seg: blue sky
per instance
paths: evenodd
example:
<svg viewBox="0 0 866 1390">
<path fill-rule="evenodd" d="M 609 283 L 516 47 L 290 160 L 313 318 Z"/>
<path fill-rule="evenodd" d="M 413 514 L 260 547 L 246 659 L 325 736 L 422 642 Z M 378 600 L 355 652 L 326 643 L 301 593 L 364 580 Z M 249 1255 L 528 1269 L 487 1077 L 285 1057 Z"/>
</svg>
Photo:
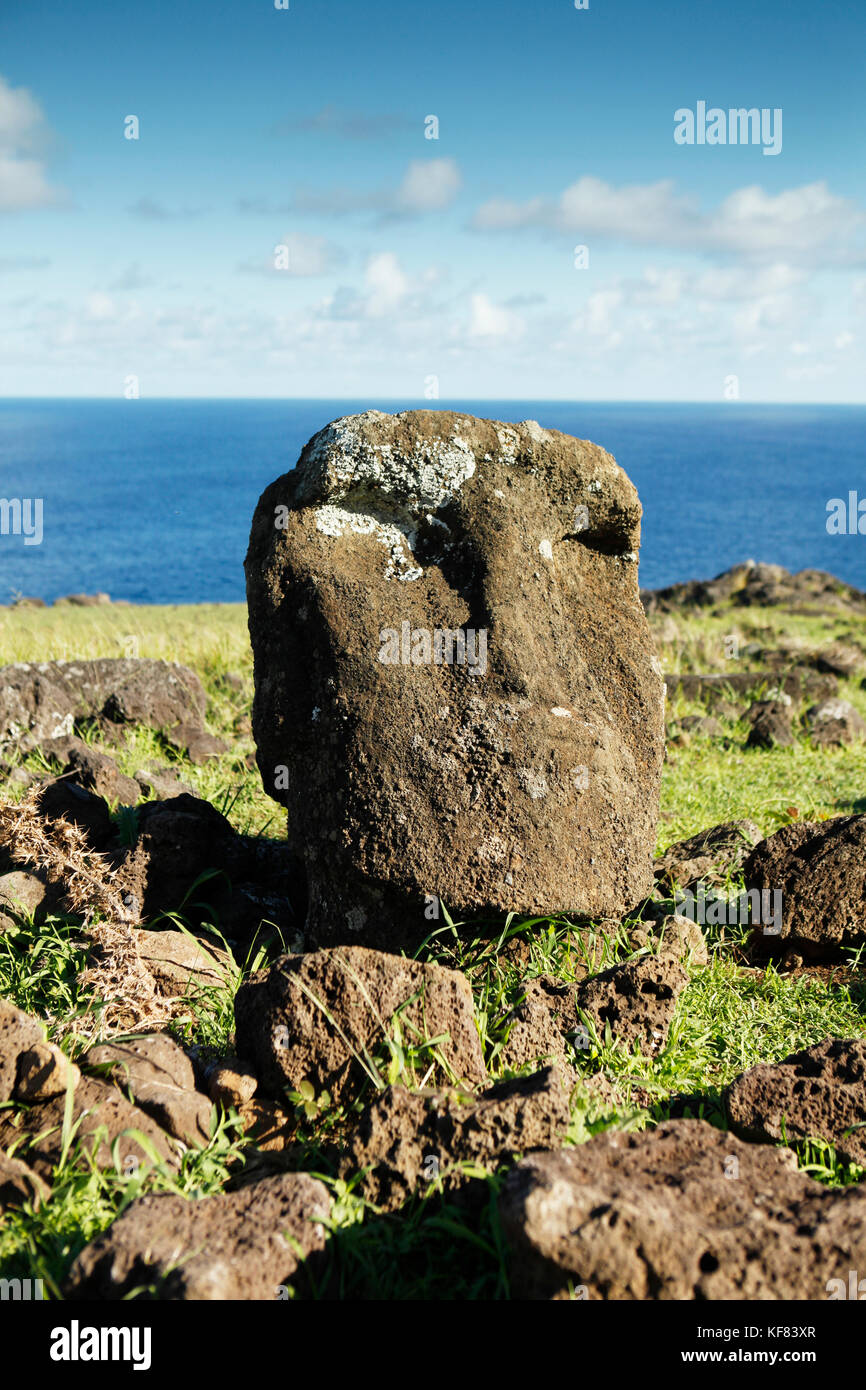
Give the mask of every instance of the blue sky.
<svg viewBox="0 0 866 1390">
<path fill-rule="evenodd" d="M 121 396 L 132 377 L 143 395 L 497 398 L 864 401 L 866 318 L 863 61 L 866 8 L 837 0 L 659 4 L 600 0 L 533 3 L 291 0 L 287 11 L 266 0 L 151 0 L 136 6 L 105 0 L 33 0 L 0 18 L 0 395 Z M 676 144 L 674 112 L 698 105 L 782 110 L 781 152 L 767 156 L 760 144 Z M 123 138 L 130 114 L 140 121 L 138 140 Z M 438 140 L 424 138 L 428 116 L 438 118 Z"/>
</svg>

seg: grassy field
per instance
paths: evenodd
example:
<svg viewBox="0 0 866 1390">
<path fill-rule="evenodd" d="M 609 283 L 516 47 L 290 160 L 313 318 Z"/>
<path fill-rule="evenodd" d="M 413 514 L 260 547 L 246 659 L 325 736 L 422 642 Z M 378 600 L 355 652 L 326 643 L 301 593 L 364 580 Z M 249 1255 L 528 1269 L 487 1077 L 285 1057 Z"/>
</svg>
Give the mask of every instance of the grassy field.
<svg viewBox="0 0 866 1390">
<path fill-rule="evenodd" d="M 745 964 L 740 941 L 729 936 L 710 940 L 710 964 L 691 967 L 667 1046 L 652 1059 L 599 1040 L 573 1059 L 583 1074 L 603 1070 L 617 1088 L 616 1104 L 578 1086 L 573 1096 L 571 1141 L 578 1143 L 604 1127 L 643 1127 L 671 1114 L 701 1115 L 723 1126 L 719 1089 L 747 1066 L 776 1059 L 828 1036 L 866 1036 L 866 1001 L 857 957 L 829 970 L 756 969 Z M 130 655 L 178 660 L 197 670 L 208 692 L 210 728 L 230 741 L 232 750 L 201 769 L 183 764 L 183 779 L 226 814 L 239 831 L 279 836 L 283 818 L 261 789 L 248 722 L 253 674 L 243 606 L 1 610 L 0 662 Z M 314 1285 L 298 1282 L 297 1296 L 307 1298 L 507 1298 L 508 1282 L 494 1207 L 499 1175 L 473 1184 L 471 1201 L 446 1198 L 434 1189 L 391 1216 L 377 1213 L 326 1169 L 325 1146 L 353 1117 L 328 1110 L 309 1116 L 299 1107 L 297 1138 L 304 1166 L 327 1177 L 336 1198 L 326 1268 Z M 744 749 L 747 725 L 724 718 L 719 736 L 681 738 L 675 721 L 702 708 L 678 699 L 668 708 L 670 740 L 664 769 L 658 850 L 717 821 L 748 817 L 767 834 L 794 819 L 817 819 L 866 809 L 866 742 L 837 750 L 816 750 L 799 725 L 793 748 Z M 233 1114 L 222 1115 L 209 1148 L 187 1153 L 180 1174 L 97 1172 L 81 1160 L 74 1145 L 55 1176 L 52 1199 L 39 1211 L 20 1209 L 0 1226 L 0 1276 L 42 1277 L 53 1295 L 76 1252 L 143 1190 L 170 1189 L 198 1196 L 220 1190 L 255 1153 Z M 467 971 L 474 990 L 479 1027 L 492 1074 L 497 1076 L 506 1017 L 527 978 L 546 972 L 566 981 L 574 977 L 573 934 L 566 920 L 491 923 L 502 931 L 473 939 L 444 932 L 426 954 Z M 657 623 L 665 671 L 733 671 L 750 669 L 748 656 L 732 657 L 730 651 L 796 639 L 812 651 L 836 640 L 866 642 L 866 626 L 845 618 L 796 617 L 777 609 L 727 611 Z M 24 919 L 17 932 L 0 935 L 0 994 L 43 1017 L 68 1051 L 80 1045 L 74 1018 L 98 1005 L 79 981 L 84 956 L 75 923 L 58 917 L 37 930 Z M 178 1028 L 182 1041 L 231 1050 L 231 987 L 202 995 L 193 1022 Z M 827 1145 L 802 1145 L 799 1163 L 828 1184 L 857 1181 L 861 1171 L 843 1166 Z M 155 755 L 168 761 L 156 735 L 139 729 L 112 755 L 130 775 Z M 626 935 L 599 941 L 605 965 L 628 956 Z M 866 719 L 866 696 L 859 674 L 839 686 Z M 408 1078 L 412 1058 L 404 1057 L 395 1072 Z M 4 795 L 20 795 L 10 783 Z"/>
</svg>

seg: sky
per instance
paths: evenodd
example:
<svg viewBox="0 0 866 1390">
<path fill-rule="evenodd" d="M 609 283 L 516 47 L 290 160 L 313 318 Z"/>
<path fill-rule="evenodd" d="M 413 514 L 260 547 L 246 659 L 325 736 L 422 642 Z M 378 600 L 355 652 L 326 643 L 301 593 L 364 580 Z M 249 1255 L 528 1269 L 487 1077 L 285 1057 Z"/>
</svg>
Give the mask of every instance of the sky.
<svg viewBox="0 0 866 1390">
<path fill-rule="evenodd" d="M 731 0 L 726 4 L 624 0 L 444 0 L 276 0 L 155 0 L 129 5 L 113 0 L 29 0 L 0 12 L 0 395 L 393 398 L 861 402 L 866 381 L 865 5 L 859 0 Z M 758 143 L 717 142 L 740 107 L 767 113 Z"/>
</svg>

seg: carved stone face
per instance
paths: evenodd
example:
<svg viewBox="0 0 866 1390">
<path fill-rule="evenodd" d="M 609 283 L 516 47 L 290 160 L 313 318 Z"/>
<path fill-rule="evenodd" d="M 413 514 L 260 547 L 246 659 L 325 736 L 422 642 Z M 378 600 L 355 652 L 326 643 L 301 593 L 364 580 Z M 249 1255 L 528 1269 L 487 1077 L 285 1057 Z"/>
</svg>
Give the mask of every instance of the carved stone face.
<svg viewBox="0 0 866 1390">
<path fill-rule="evenodd" d="M 309 935 L 319 945 L 349 940 L 394 948 L 418 942 L 432 927 L 423 905 L 440 897 L 454 918 L 483 910 L 618 915 L 649 892 L 663 744 L 663 683 L 637 590 L 640 507 L 634 487 L 609 455 L 595 446 L 529 423 L 511 425 L 443 412 L 420 411 L 391 416 L 373 411 L 336 421 L 307 444 L 297 467 L 267 489 L 256 509 L 246 567 L 256 686 L 254 730 L 265 789 L 288 808 L 288 839 L 305 857 L 310 881 Z"/>
</svg>

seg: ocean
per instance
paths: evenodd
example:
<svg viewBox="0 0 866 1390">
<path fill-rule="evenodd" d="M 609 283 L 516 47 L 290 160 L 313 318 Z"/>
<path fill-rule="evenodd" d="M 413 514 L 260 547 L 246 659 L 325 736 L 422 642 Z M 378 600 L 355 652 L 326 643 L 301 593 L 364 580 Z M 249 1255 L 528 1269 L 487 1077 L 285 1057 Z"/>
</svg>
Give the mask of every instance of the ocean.
<svg viewBox="0 0 866 1390">
<path fill-rule="evenodd" d="M 828 535 L 827 502 L 855 491 L 866 499 L 864 468 L 865 407 L 720 404 L 575 403 L 535 401 L 140 400 L 0 399 L 0 498 L 42 499 L 42 541 L 28 546 L 23 535 L 0 534 L 0 604 L 23 594 L 50 600 L 67 593 L 101 591 L 137 603 L 237 602 L 244 599 L 243 561 L 255 501 L 268 483 L 293 466 L 306 439 L 334 418 L 365 409 L 439 408 L 512 421 L 528 419 L 593 441 L 611 452 L 637 486 L 644 509 L 639 581 L 645 589 L 713 575 L 745 559 L 824 569 L 866 589 L 866 535 Z"/>
</svg>

